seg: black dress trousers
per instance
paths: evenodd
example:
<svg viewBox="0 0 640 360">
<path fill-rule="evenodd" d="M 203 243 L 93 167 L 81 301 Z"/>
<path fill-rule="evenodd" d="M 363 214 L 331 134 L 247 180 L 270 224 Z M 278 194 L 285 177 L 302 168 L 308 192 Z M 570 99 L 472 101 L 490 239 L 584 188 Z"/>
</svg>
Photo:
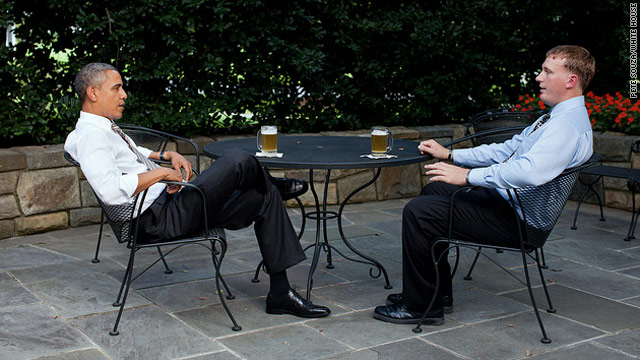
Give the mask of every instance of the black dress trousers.
<svg viewBox="0 0 640 360">
<path fill-rule="evenodd" d="M 451 195 L 461 187 L 440 182 L 433 182 L 424 187 L 420 195 L 405 206 L 402 218 L 403 265 L 403 302 L 410 309 L 416 311 L 424 311 L 428 306 L 434 292 L 436 283 L 435 271 L 430 249 L 436 239 L 448 236 L 449 215 Z M 456 195 L 453 216 L 453 238 L 465 241 L 471 241 L 483 244 L 515 246 L 519 245 L 517 225 L 513 210 L 509 204 L 495 189 L 483 188 L 475 188 L 469 191 L 464 190 Z M 447 260 L 448 253 L 443 253 L 446 248 L 445 242 L 440 249 L 436 248 L 436 257 L 442 256 L 438 264 L 440 279 L 439 294 L 434 305 L 434 310 L 442 307 L 441 296 L 451 294 L 452 284 L 449 264 Z"/>
<path fill-rule="evenodd" d="M 278 272 L 298 263 L 306 258 L 278 190 L 271 182 L 257 159 L 245 151 L 239 149 L 227 152 L 191 182 L 196 185 L 204 192 L 206 199 L 207 219 L 209 228 L 219 227 L 232 230 L 243 228 L 253 224 L 257 239 L 267 272 L 270 274 Z M 195 189 L 185 187 L 179 192 L 172 194 L 164 193 L 145 211 L 139 216 L 140 226 L 139 238 L 145 243 L 155 243 L 202 233 L 204 219 L 202 198 Z"/>
</svg>

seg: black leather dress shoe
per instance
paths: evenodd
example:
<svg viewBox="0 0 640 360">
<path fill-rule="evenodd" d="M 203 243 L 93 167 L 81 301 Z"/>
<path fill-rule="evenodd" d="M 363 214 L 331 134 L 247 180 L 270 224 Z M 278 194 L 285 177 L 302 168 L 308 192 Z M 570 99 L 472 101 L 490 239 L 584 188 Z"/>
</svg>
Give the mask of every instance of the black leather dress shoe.
<svg viewBox="0 0 640 360">
<path fill-rule="evenodd" d="M 387 322 L 403 324 L 417 324 L 420 322 L 423 312 L 410 311 L 401 301 L 394 304 L 386 306 L 379 306 L 374 309 L 374 318 Z M 440 325 L 444 323 L 444 313 L 442 308 L 433 310 L 428 313 L 423 323 L 425 325 Z"/>
<path fill-rule="evenodd" d="M 306 318 L 314 318 L 325 317 L 331 313 L 330 309 L 326 307 L 314 305 L 313 303 L 302 298 L 298 293 L 291 289 L 284 295 L 276 298 L 269 293 L 266 300 L 266 312 L 270 314 L 289 314 Z"/>
<path fill-rule="evenodd" d="M 444 311 L 445 314 L 449 314 L 453 312 L 454 308 L 453 307 L 453 301 L 452 296 L 448 295 L 444 295 L 446 296 L 442 296 L 441 300 L 443 305 Z M 387 300 L 386 298 L 387 305 L 391 305 L 396 303 L 400 301 L 402 301 L 402 294 L 400 293 L 396 293 L 388 295 Z"/>
<path fill-rule="evenodd" d="M 306 181 L 302 180 L 293 179 L 285 178 L 272 178 L 271 181 L 276 186 L 280 193 L 283 200 L 287 200 L 292 199 L 306 193 L 308 189 L 308 185 Z"/>
</svg>

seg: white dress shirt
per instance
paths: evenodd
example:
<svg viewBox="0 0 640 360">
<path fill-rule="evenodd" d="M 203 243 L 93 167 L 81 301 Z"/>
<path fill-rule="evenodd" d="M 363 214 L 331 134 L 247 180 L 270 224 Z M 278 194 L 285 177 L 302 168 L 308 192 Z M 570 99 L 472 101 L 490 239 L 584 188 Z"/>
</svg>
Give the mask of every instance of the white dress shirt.
<svg viewBox="0 0 640 360">
<path fill-rule="evenodd" d="M 104 117 L 80 111 L 80 116 L 73 131 L 67 137 L 64 148 L 79 164 L 85 176 L 95 193 L 105 204 L 116 205 L 130 203 L 138 184 L 138 174 L 148 171 L 123 139 L 111 129 L 111 120 Z M 144 201 L 142 211 L 146 210 L 162 193 L 167 186 L 161 183 L 157 183 L 150 187 Z M 148 157 L 153 151 L 140 146 L 135 146 L 143 155 Z"/>
<path fill-rule="evenodd" d="M 454 163 L 471 169 L 468 177 L 470 184 L 490 188 L 496 188 L 504 198 L 509 199 L 505 189 L 544 184 L 555 178 L 566 169 L 577 166 L 587 161 L 593 153 L 593 140 L 591 126 L 582 95 L 564 101 L 553 107 L 549 120 L 532 133 L 532 131 L 538 120 L 508 141 L 498 144 L 482 145 L 474 148 L 452 150 Z M 503 163 L 513 153 L 512 158 Z"/>
</svg>

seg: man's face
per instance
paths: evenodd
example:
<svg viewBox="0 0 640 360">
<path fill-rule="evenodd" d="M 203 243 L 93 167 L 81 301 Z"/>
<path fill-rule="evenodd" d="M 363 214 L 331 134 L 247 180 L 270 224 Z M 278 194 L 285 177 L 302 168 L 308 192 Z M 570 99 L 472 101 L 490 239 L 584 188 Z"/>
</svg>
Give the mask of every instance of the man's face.
<svg viewBox="0 0 640 360">
<path fill-rule="evenodd" d="M 568 83 L 571 77 L 572 73 L 567 70 L 564 65 L 565 61 L 564 59 L 557 57 L 551 56 L 546 58 L 542 66 L 542 70 L 535 80 L 539 83 L 540 89 L 540 99 L 546 104 L 550 106 L 554 106 L 566 99 L 568 88 Z"/>
<path fill-rule="evenodd" d="M 127 96 L 123 88 L 122 80 L 120 75 L 117 71 L 107 70 L 106 72 L 107 78 L 100 87 L 94 87 L 90 96 L 94 96 L 93 99 L 95 102 L 95 107 L 98 114 L 114 121 L 121 118 Z"/>
</svg>

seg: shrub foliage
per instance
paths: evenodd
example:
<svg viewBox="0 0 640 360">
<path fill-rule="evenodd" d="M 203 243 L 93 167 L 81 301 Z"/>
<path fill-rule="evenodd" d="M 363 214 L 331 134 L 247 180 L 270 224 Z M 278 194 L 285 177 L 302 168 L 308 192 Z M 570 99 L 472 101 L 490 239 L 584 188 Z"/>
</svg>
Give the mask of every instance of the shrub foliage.
<svg viewBox="0 0 640 360">
<path fill-rule="evenodd" d="M 129 96 L 123 120 L 185 135 L 246 131 L 258 124 L 277 123 L 283 133 L 364 128 L 374 125 L 427 125 L 465 119 L 478 111 L 514 101 L 520 93 L 535 92 L 535 73 L 544 59 L 544 52 L 556 44 L 567 43 L 581 44 L 593 52 L 599 64 L 592 88 L 598 93 L 624 91 L 628 86 L 626 42 L 629 10 L 623 2 L 586 0 L 565 2 L 500 0 L 468 1 L 250 0 L 114 0 L 107 2 L 64 0 L 18 0 L 0 3 L 0 28 L 13 24 L 18 43 L 0 47 L 0 101 L 3 145 L 62 141 L 75 122 L 80 107 L 71 86 L 76 72 L 88 62 L 108 62 L 120 69 Z"/>
</svg>

